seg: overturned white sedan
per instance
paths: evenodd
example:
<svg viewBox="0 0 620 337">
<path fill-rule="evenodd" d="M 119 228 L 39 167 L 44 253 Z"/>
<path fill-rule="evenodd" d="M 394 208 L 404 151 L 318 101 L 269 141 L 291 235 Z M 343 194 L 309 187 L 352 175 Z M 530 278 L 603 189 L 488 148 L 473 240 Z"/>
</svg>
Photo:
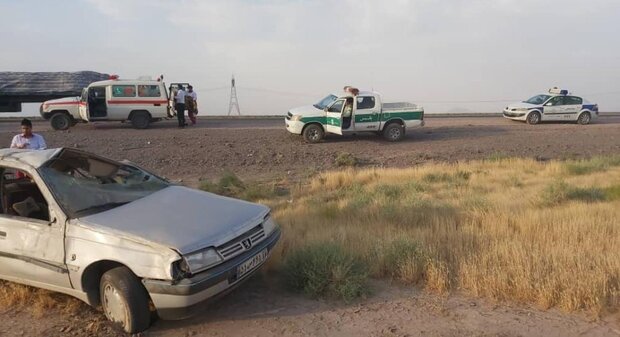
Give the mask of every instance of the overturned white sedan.
<svg viewBox="0 0 620 337">
<path fill-rule="evenodd" d="M 246 279 L 264 263 L 280 236 L 280 230 L 270 217 L 270 210 L 264 206 L 175 185 L 128 162 L 118 162 L 74 149 L 63 148 L 40 151 L 0 149 L 0 194 L 1 198 L 0 231 L 0 278 L 69 294 L 95 306 L 100 304 L 107 318 L 122 325 L 126 332 L 139 332 L 150 327 L 151 305 L 162 319 L 178 319 L 187 317 L 208 300 L 231 289 Z"/>
</svg>

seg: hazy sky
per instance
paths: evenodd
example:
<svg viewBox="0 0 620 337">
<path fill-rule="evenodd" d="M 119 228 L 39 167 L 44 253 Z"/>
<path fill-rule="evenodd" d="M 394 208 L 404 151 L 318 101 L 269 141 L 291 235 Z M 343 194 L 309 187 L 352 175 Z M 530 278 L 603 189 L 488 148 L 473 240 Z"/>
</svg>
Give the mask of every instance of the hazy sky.
<svg viewBox="0 0 620 337">
<path fill-rule="evenodd" d="M 166 81 L 190 81 L 198 91 L 202 114 L 225 114 L 228 110 L 228 87 L 232 72 L 236 75 L 241 109 L 244 114 L 285 114 L 290 107 L 312 103 L 326 94 L 349 84 L 382 92 L 386 100 L 406 100 L 421 104 L 431 113 L 466 109 L 476 111 L 501 111 L 506 102 L 475 102 L 525 99 L 552 86 L 562 86 L 598 104 L 603 111 L 620 111 L 620 0 L 299 0 L 295 1 L 273 0 L 82 0 L 28 1 L 0 0 L 0 71 L 68 71 L 89 70 L 118 74 L 123 78 L 164 74 Z"/>
</svg>

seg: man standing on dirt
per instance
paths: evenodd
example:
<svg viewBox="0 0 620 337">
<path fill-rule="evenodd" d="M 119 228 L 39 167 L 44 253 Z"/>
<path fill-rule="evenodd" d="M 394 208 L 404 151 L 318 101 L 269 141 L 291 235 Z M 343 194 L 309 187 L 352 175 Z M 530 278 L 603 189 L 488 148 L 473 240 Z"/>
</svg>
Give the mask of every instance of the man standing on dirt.
<svg viewBox="0 0 620 337">
<path fill-rule="evenodd" d="M 198 112 L 197 107 L 197 96 L 195 91 L 193 91 L 193 86 L 189 85 L 188 87 L 188 91 L 186 95 L 186 107 L 188 112 L 188 116 L 191 121 L 191 125 L 195 125 L 196 123 L 196 116 Z"/>
<path fill-rule="evenodd" d="M 178 123 L 179 128 L 183 128 L 186 126 L 184 114 L 185 114 L 185 101 L 186 93 L 183 88 L 184 87 L 180 86 L 176 94 L 175 99 L 175 108 L 177 115 Z"/>
<path fill-rule="evenodd" d="M 43 150 L 47 148 L 44 138 L 40 135 L 32 132 L 32 122 L 28 119 L 24 118 L 21 122 L 21 129 L 22 133 L 17 135 L 13 137 L 10 147 L 13 148 L 22 149 Z"/>
</svg>

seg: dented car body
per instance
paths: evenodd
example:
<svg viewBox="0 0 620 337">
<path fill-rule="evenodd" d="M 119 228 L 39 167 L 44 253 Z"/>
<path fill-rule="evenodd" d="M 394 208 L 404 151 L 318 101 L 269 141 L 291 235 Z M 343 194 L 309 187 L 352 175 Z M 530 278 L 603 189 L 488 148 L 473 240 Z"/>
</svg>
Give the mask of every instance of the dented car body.
<svg viewBox="0 0 620 337">
<path fill-rule="evenodd" d="M 130 163 L 121 163 L 73 149 L 57 149 L 38 151 L 5 149 L 0 151 L 2 213 L 0 217 L 0 278 L 7 280 L 70 294 L 94 306 L 101 304 L 107 318 L 122 324 L 127 332 L 137 332 L 146 329 L 151 321 L 141 312 L 153 306 L 162 319 L 176 319 L 188 317 L 201 304 L 241 283 L 265 262 L 280 237 L 280 230 L 270 217 L 270 210 L 264 206 L 175 185 Z"/>
</svg>

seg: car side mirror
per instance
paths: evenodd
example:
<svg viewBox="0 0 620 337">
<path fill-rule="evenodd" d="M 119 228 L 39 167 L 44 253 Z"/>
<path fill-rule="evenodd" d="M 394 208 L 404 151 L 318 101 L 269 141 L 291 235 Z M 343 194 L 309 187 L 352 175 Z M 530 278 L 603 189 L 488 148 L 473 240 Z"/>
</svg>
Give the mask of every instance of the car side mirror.
<svg viewBox="0 0 620 337">
<path fill-rule="evenodd" d="M 546 103 L 545 106 L 550 106 L 554 105 L 550 102 L 548 103 Z"/>
</svg>

